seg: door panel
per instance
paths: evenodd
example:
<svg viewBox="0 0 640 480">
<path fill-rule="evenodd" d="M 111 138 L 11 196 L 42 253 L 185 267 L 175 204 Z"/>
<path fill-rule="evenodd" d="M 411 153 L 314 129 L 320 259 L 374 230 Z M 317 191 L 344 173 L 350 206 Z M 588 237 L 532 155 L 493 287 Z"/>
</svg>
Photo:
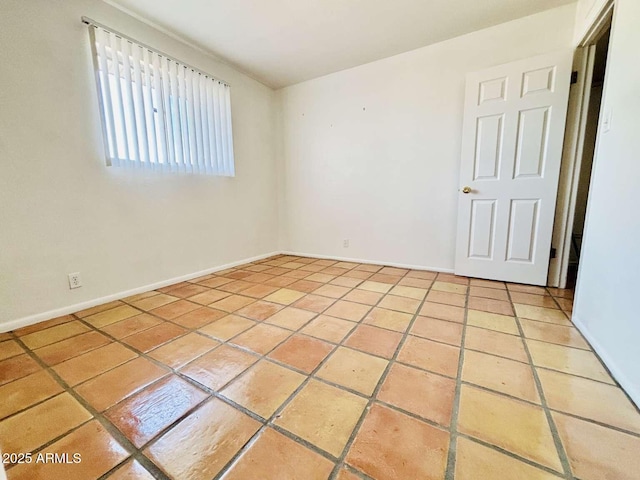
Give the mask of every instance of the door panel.
<svg viewBox="0 0 640 480">
<path fill-rule="evenodd" d="M 469 248 L 468 254 L 470 258 L 479 258 L 490 259 L 493 253 L 493 245 L 495 230 L 495 200 L 472 200 L 471 225 Z"/>
<path fill-rule="evenodd" d="M 538 208 L 539 200 L 516 199 L 511 201 L 506 261 L 509 262 L 520 262 L 533 263 L 537 232 Z"/>
<path fill-rule="evenodd" d="M 553 92 L 555 83 L 555 77 L 556 67 L 548 67 L 532 71 L 528 71 L 523 74 L 524 81 L 523 79 L 522 95 L 523 97 L 529 95 L 542 92 Z"/>
<path fill-rule="evenodd" d="M 505 99 L 506 91 L 506 77 L 501 77 L 503 78 L 494 79 L 481 82 L 479 91 L 478 106 L 491 101 L 500 101 Z"/>
<path fill-rule="evenodd" d="M 541 285 L 546 283 L 569 88 L 573 52 L 565 51 L 528 59 L 469 74 L 467 78 L 461 164 L 455 272 L 461 275 Z M 462 192 L 465 186 L 470 188 L 468 193 Z"/>
<path fill-rule="evenodd" d="M 546 107 L 523 111 L 519 113 L 517 146 L 516 149 L 515 170 L 513 178 L 529 177 L 533 176 L 538 178 L 542 176 L 545 157 L 547 153 L 547 145 L 550 109 Z"/>
<path fill-rule="evenodd" d="M 474 180 L 483 179 L 497 179 L 499 170 L 502 150 L 503 120 L 502 114 L 477 118 L 477 141 L 475 154 L 474 175 Z"/>
</svg>

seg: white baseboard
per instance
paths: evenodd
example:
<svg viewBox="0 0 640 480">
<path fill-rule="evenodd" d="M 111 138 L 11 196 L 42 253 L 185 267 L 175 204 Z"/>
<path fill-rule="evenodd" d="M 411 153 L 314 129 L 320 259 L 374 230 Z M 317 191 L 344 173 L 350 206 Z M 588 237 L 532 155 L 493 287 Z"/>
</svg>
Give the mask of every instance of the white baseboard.
<svg viewBox="0 0 640 480">
<path fill-rule="evenodd" d="M 450 269 L 435 267 L 431 267 L 419 265 L 404 264 L 380 260 L 368 260 L 355 258 L 334 256 L 332 255 L 322 255 L 288 251 L 282 251 L 282 255 L 290 255 L 313 258 L 335 260 L 347 262 L 368 264 L 381 265 L 407 269 L 439 272 L 444 273 L 453 273 L 454 269 Z"/>
<path fill-rule="evenodd" d="M 280 251 L 273 252 L 240 260 L 177 277 L 172 278 L 127 290 L 79 303 L 24 317 L 13 320 L 0 324 L 0 332 L 7 332 L 47 320 L 72 313 L 106 303 L 170 285 L 213 273 L 240 265 L 252 262 L 280 254 Z"/>
<path fill-rule="evenodd" d="M 447 269 L 417 265 L 413 265 L 377 260 L 370 260 L 295 252 L 285 251 L 276 251 L 265 254 L 240 260 L 181 276 L 163 280 L 155 283 L 142 286 L 75 304 L 16 319 L 0 324 L 0 332 L 6 332 L 65 315 L 137 294 L 185 281 L 205 275 L 280 254 L 291 255 L 322 259 L 331 259 L 339 261 L 390 266 L 400 268 L 448 273 L 453 273 L 453 269 Z"/>
<path fill-rule="evenodd" d="M 640 388 L 631 381 L 611 357 L 607 351 L 591 333 L 584 323 L 574 314 L 571 319 L 574 324 L 590 344 L 600 357 L 615 379 L 625 391 L 638 408 L 640 408 Z"/>
</svg>

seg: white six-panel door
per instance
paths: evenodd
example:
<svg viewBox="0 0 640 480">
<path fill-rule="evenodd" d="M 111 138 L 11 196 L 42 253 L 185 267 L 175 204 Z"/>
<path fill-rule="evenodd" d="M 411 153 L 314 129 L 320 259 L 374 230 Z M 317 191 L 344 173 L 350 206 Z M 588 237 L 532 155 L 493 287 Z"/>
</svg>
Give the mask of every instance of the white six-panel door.
<svg viewBox="0 0 640 480">
<path fill-rule="evenodd" d="M 523 60 L 467 75 L 462 147 L 455 267 L 455 273 L 459 275 L 540 285 L 546 284 L 570 82 L 572 59 L 572 51 L 566 51 Z"/>
</svg>

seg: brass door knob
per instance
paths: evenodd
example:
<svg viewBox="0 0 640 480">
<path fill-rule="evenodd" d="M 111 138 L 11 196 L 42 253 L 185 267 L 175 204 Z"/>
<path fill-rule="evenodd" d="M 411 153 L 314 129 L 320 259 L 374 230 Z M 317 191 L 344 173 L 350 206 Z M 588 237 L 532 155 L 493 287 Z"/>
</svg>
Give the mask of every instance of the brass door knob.
<svg viewBox="0 0 640 480">
<path fill-rule="evenodd" d="M 462 192 L 465 194 L 467 194 L 471 192 L 472 191 L 471 187 L 467 186 L 466 186 L 462 188 Z"/>
</svg>

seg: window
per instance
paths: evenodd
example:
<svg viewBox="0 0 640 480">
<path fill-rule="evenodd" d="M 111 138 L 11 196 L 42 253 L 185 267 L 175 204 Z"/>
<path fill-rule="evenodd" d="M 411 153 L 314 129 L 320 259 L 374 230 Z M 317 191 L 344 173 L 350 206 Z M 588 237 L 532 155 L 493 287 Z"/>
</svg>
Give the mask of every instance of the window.
<svg viewBox="0 0 640 480">
<path fill-rule="evenodd" d="M 234 176 L 234 163 L 230 95 L 230 86 L 188 66 L 92 22 L 89 26 L 93 49 L 108 165 L 178 172 L 187 172 L 229 176 Z"/>
</svg>

